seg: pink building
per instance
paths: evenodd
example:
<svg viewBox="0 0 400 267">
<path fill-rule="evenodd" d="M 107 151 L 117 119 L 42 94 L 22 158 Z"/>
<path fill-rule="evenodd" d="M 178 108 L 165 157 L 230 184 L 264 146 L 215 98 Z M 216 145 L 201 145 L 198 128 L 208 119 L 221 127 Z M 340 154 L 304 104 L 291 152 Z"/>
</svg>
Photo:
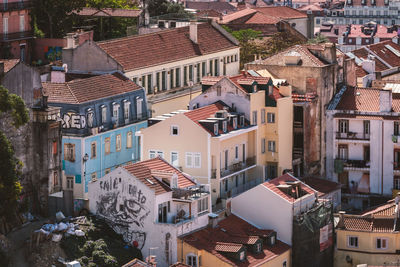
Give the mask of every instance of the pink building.
<svg viewBox="0 0 400 267">
<path fill-rule="evenodd" d="M 32 5 L 32 1 L 16 0 L 0 0 L 0 48 L 1 58 L 19 58 L 23 61 L 30 61 L 31 40 L 33 39 L 33 33 L 31 29 L 29 10 Z"/>
</svg>

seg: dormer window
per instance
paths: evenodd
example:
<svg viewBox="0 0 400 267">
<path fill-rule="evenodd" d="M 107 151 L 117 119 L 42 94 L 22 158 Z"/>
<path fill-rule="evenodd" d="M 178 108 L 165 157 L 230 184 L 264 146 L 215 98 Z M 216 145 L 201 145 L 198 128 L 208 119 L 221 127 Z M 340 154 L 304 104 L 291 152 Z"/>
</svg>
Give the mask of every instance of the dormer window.
<svg viewBox="0 0 400 267">
<path fill-rule="evenodd" d="M 257 92 L 257 84 L 254 84 L 253 87 L 253 92 Z"/>
<path fill-rule="evenodd" d="M 257 243 L 256 246 L 256 253 L 260 253 L 262 250 L 262 243 Z"/>
<path fill-rule="evenodd" d="M 87 109 L 87 124 L 89 128 L 92 128 L 94 125 L 94 113 L 92 108 L 88 108 L 90 109 Z"/>
<path fill-rule="evenodd" d="M 384 4 L 387 5 L 389 5 L 389 0 L 384 0 Z"/>
<path fill-rule="evenodd" d="M 130 114 L 130 104 L 132 103 L 128 102 L 130 101 L 124 100 L 124 118 L 127 124 L 128 120 L 129 122 Z"/>
<path fill-rule="evenodd" d="M 104 105 L 102 105 L 101 108 L 102 119 L 101 120 L 103 124 L 106 123 L 107 119 L 107 107 Z"/>
<path fill-rule="evenodd" d="M 233 120 L 233 124 L 232 122 L 233 126 L 233 129 L 237 129 L 237 117 L 234 117 Z"/>
<path fill-rule="evenodd" d="M 240 127 L 244 127 L 244 117 L 242 114 L 240 117 Z"/>
<path fill-rule="evenodd" d="M 218 135 L 218 125 L 216 122 L 214 125 L 214 135 Z"/>
<path fill-rule="evenodd" d="M 227 121 L 223 121 L 223 132 L 226 133 L 227 131 Z"/>
<path fill-rule="evenodd" d="M 120 105 L 114 102 L 113 105 L 113 119 L 112 117 L 113 123 L 117 123 L 116 124 L 118 123 L 119 113 L 119 109 Z"/>
<path fill-rule="evenodd" d="M 245 251 L 241 251 L 239 255 L 239 257 L 240 261 L 244 261 L 245 259 Z"/>
<path fill-rule="evenodd" d="M 276 239 L 275 241 L 275 237 L 273 234 L 270 238 L 270 244 L 271 246 L 275 245 Z"/>
</svg>

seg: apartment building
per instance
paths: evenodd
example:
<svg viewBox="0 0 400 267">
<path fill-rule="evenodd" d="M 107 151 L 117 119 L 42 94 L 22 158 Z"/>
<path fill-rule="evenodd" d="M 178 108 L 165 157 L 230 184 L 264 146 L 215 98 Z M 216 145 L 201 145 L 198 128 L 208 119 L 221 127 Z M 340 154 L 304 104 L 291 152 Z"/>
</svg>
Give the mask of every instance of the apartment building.
<svg viewBox="0 0 400 267">
<path fill-rule="evenodd" d="M 117 233 L 122 235 L 125 242 L 136 245 L 141 251 L 144 258 L 154 256 L 159 267 L 167 267 L 177 262 L 177 249 L 178 237 L 206 226 L 209 222 L 210 206 L 210 196 L 209 187 L 195 183 L 191 177 L 169 164 L 161 158 L 157 157 L 146 161 L 128 164 L 113 170 L 108 174 L 89 183 L 89 210 L 107 222 Z"/>
<path fill-rule="evenodd" d="M 335 254 L 335 266 L 339 267 L 361 266 L 368 264 L 368 266 L 396 266 L 398 263 L 398 256 L 399 252 L 398 248 L 400 240 L 398 220 L 399 218 L 398 196 L 396 198 L 374 208 L 357 215 L 349 214 L 342 212 L 339 213 L 339 221 L 335 229 L 337 238 Z"/>
<path fill-rule="evenodd" d="M 291 88 L 283 83 L 282 81 L 274 87 L 273 80 L 269 77 L 263 77 L 255 71 L 244 71 L 242 74 L 229 77 L 205 77 L 202 81 L 203 93 L 190 101 L 189 108 L 193 109 L 221 101 L 232 107 L 238 112 L 245 114 L 245 118 L 258 125 L 256 136 L 256 148 L 258 172 L 261 176 L 267 179 L 277 178 L 285 170 L 292 169 L 293 102 L 291 98 Z"/>
<path fill-rule="evenodd" d="M 222 102 L 218 102 L 213 104 L 191 110 L 181 110 L 148 119 L 149 127 L 137 133 L 141 141 L 141 159 L 145 160 L 160 156 L 165 159 L 171 164 L 179 168 L 184 172 L 189 174 L 200 183 L 211 185 L 212 203 L 214 210 L 225 208 L 225 200 L 262 182 L 262 176 L 257 174 L 257 156 L 256 137 L 258 126 L 255 121 L 251 121 L 242 113 L 232 111 L 231 107 Z"/>
<path fill-rule="evenodd" d="M 277 239 L 291 246 L 292 248 L 292 257 L 291 262 L 292 266 L 332 266 L 333 262 L 333 237 L 332 204 L 326 200 L 318 201 L 318 192 L 289 173 L 287 173 L 279 177 L 265 182 L 233 198 L 230 203 L 231 213 L 262 229 L 274 229 L 277 233 Z"/>
<path fill-rule="evenodd" d="M 380 202 L 386 197 L 390 197 L 400 189 L 400 148 L 398 144 L 399 128 L 400 96 L 398 90 L 367 88 L 356 88 L 348 87 L 341 90 L 335 97 L 329 106 L 326 114 L 327 118 L 327 144 L 326 151 L 327 175 L 328 179 L 342 184 L 342 204 L 342 208 L 350 208 L 363 209 Z"/>
<path fill-rule="evenodd" d="M 222 266 L 226 267 L 231 266 L 251 266 L 274 267 L 291 267 L 291 250 L 290 246 L 276 238 L 276 232 L 272 230 L 266 230 L 260 229 L 240 218 L 234 215 L 230 215 L 225 218 L 217 222 L 217 218 L 211 219 L 208 227 L 180 237 L 178 240 L 178 260 L 185 263 L 189 266 Z"/>
<path fill-rule="evenodd" d="M 74 43 L 63 49 L 63 62 L 68 65 L 69 72 L 94 73 L 98 72 L 103 73 L 118 70 L 124 73 L 129 79 L 145 88 L 149 105 L 148 107 L 150 116 L 155 116 L 170 112 L 177 109 L 186 109 L 188 101 L 200 93 L 200 82 L 202 77 L 209 75 L 234 75 L 239 73 L 239 42 L 214 22 L 199 23 L 193 22 L 188 27 L 172 28 L 148 34 L 133 36 L 100 42 L 94 42 L 88 41 L 76 47 Z"/>
<path fill-rule="evenodd" d="M 42 85 L 48 100 L 49 105 L 61 108 L 59 119 L 62 124 L 62 148 L 63 170 L 64 174 L 62 184 L 62 188 L 73 191 L 74 198 L 87 199 L 88 185 L 90 181 L 101 177 L 120 165 L 139 160 L 139 140 L 135 136 L 135 132 L 147 126 L 146 101 L 144 89 L 140 87 L 118 72 L 114 73 L 65 81 L 65 71 L 53 71 L 52 75 L 55 80 L 51 82 L 43 82 Z"/>
<path fill-rule="evenodd" d="M 254 71 L 270 73 L 274 78 L 285 80 L 292 86 L 293 114 L 293 171 L 298 176 L 310 174 L 323 174 L 325 170 L 325 163 L 324 159 L 325 151 L 325 136 L 324 131 L 326 122 L 324 114 L 324 110 L 336 91 L 338 83 L 341 79 L 339 74 L 336 53 L 336 49 L 334 43 L 325 43 L 327 44 L 309 45 L 296 45 L 265 59 L 256 61 L 246 64 L 245 69 Z"/>
<path fill-rule="evenodd" d="M 12 0 L 2 0 L 0 3 L 1 27 L 0 28 L 0 40 L 1 58 L 10 58 L 19 59 L 22 61 L 30 62 L 30 51 L 32 47 L 33 32 L 31 28 L 29 11 L 32 6 L 32 1 Z"/>
</svg>

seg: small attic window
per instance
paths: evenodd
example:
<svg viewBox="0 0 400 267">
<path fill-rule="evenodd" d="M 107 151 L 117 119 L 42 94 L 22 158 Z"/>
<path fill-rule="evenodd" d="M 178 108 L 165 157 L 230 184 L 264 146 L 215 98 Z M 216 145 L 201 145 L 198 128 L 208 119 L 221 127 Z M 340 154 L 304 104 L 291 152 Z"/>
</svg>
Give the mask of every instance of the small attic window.
<svg viewBox="0 0 400 267">
<path fill-rule="evenodd" d="M 226 133 L 227 131 L 227 121 L 223 121 L 223 132 Z"/>
<path fill-rule="evenodd" d="M 214 125 L 214 135 L 218 135 L 218 125 L 216 122 Z"/>
<path fill-rule="evenodd" d="M 240 261 L 244 261 L 245 259 L 245 251 L 241 251 L 239 255 L 239 257 Z"/>
<path fill-rule="evenodd" d="M 233 123 L 233 129 L 237 129 L 237 117 L 234 117 L 233 120 L 232 125 Z"/>
</svg>

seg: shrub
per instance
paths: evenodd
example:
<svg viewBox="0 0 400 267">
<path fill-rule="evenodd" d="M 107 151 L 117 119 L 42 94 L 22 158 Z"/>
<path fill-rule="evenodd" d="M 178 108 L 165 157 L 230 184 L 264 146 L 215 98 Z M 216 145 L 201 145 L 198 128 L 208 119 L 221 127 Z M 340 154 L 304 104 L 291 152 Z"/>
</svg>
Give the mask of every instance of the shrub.
<svg viewBox="0 0 400 267">
<path fill-rule="evenodd" d="M 104 240 L 103 239 L 99 239 L 95 241 L 94 248 L 92 249 L 96 250 L 100 250 L 106 252 L 108 252 L 108 247 Z"/>
<path fill-rule="evenodd" d="M 93 259 L 93 262 L 98 264 L 103 267 L 104 261 L 107 255 L 106 254 L 104 251 L 96 250 L 92 252 L 94 253 L 92 255 Z"/>
<path fill-rule="evenodd" d="M 84 266 L 88 265 L 89 261 L 89 258 L 85 256 L 81 257 L 78 261 L 80 262 L 82 266 Z"/>
<path fill-rule="evenodd" d="M 90 257 L 92 254 L 95 246 L 95 242 L 91 240 L 90 240 L 86 242 L 83 247 L 83 252 L 86 256 Z"/>
</svg>

